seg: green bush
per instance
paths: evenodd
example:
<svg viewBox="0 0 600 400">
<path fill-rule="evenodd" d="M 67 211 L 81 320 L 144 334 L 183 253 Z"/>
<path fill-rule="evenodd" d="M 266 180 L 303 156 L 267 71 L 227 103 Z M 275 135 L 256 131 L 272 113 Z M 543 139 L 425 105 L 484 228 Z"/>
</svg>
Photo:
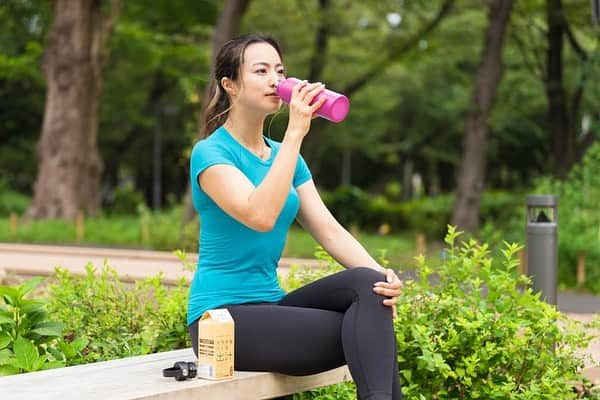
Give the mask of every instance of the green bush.
<svg viewBox="0 0 600 400">
<path fill-rule="evenodd" d="M 188 288 L 184 278 L 174 288 L 167 288 L 161 281 L 161 275 L 132 284 L 121 282 L 116 271 L 107 264 L 98 272 L 92 265 L 88 263 L 85 276 L 76 276 L 63 269 L 57 268 L 55 275 L 58 282 L 51 286 L 49 297 L 49 310 L 53 316 L 65 325 L 65 341 L 69 343 L 78 338 L 84 338 L 89 342 L 81 355 L 67 360 L 69 364 L 77 364 L 145 354 L 182 348 L 190 346 L 185 319 L 186 315 Z"/>
<path fill-rule="evenodd" d="M 531 193 L 558 196 L 558 279 L 561 286 L 566 287 L 574 287 L 576 283 L 576 268 L 579 256 L 585 256 L 586 264 L 586 279 L 585 288 L 595 293 L 600 293 L 600 210 L 597 206 L 600 202 L 600 143 L 596 143 L 589 148 L 581 163 L 575 166 L 565 180 L 545 177 L 538 179 Z M 526 217 L 525 196 L 522 196 L 521 206 L 513 210 L 512 216 L 495 220 L 498 222 L 484 224 L 478 235 L 495 249 L 502 239 L 521 242 L 525 242 L 525 231 Z"/>
<path fill-rule="evenodd" d="M 444 261 L 432 269 L 421 256 L 418 260 L 418 275 L 415 280 L 406 282 L 398 307 L 398 318 L 395 322 L 398 345 L 398 360 L 406 399 L 448 399 L 467 398 L 504 399 L 577 398 L 572 389 L 572 382 L 581 378 L 578 372 L 583 365 L 583 359 L 575 353 L 577 349 L 586 346 L 589 341 L 577 323 L 568 320 L 552 306 L 543 302 L 529 289 L 521 290 L 519 286 L 529 284 L 526 277 L 514 278 L 513 269 L 519 264 L 515 256 L 520 246 L 506 244 L 502 261 L 504 268 L 493 268 L 487 246 L 472 240 L 458 245 L 454 242 L 458 234 L 451 227 L 445 241 L 449 244 Z M 433 275 L 436 283 L 431 283 Z"/>
<path fill-rule="evenodd" d="M 358 223 L 361 227 L 365 225 L 365 216 L 369 201 L 368 194 L 358 187 L 347 185 L 340 185 L 335 191 L 331 192 L 322 191 L 321 194 L 324 202 L 342 225 L 349 226 Z"/>
<path fill-rule="evenodd" d="M 433 238 L 442 238 L 451 219 L 455 199 L 454 194 L 446 194 L 428 197 L 402 202 L 389 195 L 370 195 L 355 186 L 341 186 L 333 192 L 323 192 L 322 196 L 329 209 L 343 225 L 348 226 L 355 224 L 362 228 L 373 231 L 383 224 L 388 224 L 396 231 L 401 230 L 420 231 Z M 489 221 L 502 223 L 510 218 L 519 207 L 524 207 L 524 198 L 522 194 L 503 191 L 485 191 L 482 196 L 481 202 L 480 219 L 483 223 Z"/>
<path fill-rule="evenodd" d="M 9 189 L 4 181 L 0 179 L 0 217 L 8 215 L 13 212 L 19 215 L 23 214 L 29 206 L 30 201 L 29 197 Z"/>
<path fill-rule="evenodd" d="M 132 182 L 129 182 L 116 188 L 113 194 L 113 197 L 110 202 L 109 207 L 109 213 L 117 215 L 128 215 L 135 214 L 137 209 L 140 204 L 144 204 L 144 198 L 141 192 L 136 190 Z"/>
<path fill-rule="evenodd" d="M 0 304 L 0 375 L 7 375 L 53 368 L 64 366 L 64 356 L 59 350 L 58 342 L 63 330 L 63 325 L 50 319 L 46 309 L 46 302 L 41 299 L 30 299 L 25 297 L 40 283 L 41 278 L 35 278 L 17 286 L 0 286 L 0 296 L 2 300 Z"/>
<path fill-rule="evenodd" d="M 536 193 L 553 194 L 558 196 L 559 202 L 558 208 L 559 218 L 558 222 L 559 230 L 559 280 L 569 286 L 574 286 L 575 282 L 577 260 L 580 255 L 586 256 L 586 288 L 596 293 L 600 293 L 600 210 L 598 206 L 600 202 L 600 143 L 596 143 L 588 149 L 581 163 L 574 167 L 566 180 L 562 181 L 554 179 L 543 179 L 538 182 L 536 188 Z"/>
</svg>

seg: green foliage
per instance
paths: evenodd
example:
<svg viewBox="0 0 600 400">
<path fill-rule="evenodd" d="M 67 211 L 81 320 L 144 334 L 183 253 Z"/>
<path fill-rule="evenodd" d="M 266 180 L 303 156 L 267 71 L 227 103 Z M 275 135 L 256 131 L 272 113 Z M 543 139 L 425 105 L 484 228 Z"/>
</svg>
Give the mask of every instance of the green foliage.
<svg viewBox="0 0 600 400">
<path fill-rule="evenodd" d="M 128 215 L 135 214 L 140 204 L 144 204 L 144 199 L 142 194 L 137 190 L 135 188 L 132 182 L 128 182 L 114 189 L 114 197 L 109 208 L 109 213 L 116 215 Z"/>
<path fill-rule="evenodd" d="M 82 277 L 72 275 L 66 270 L 57 268 L 56 273 L 57 284 L 51 285 L 49 307 L 51 314 L 65 325 L 65 341 L 69 345 L 62 348 L 69 364 L 76 364 L 145 354 L 182 348 L 190 345 L 187 332 L 185 320 L 187 306 L 187 284 L 183 278 L 174 288 L 168 288 L 163 284 L 161 275 L 131 284 L 121 282 L 115 270 L 105 263 L 99 272 L 90 263 L 86 267 L 86 274 Z"/>
<path fill-rule="evenodd" d="M 574 167 L 566 180 L 562 181 L 550 179 L 541 180 L 536 187 L 536 193 L 552 194 L 558 196 L 559 202 L 559 217 L 558 221 L 559 231 L 559 267 L 560 281 L 572 286 L 576 272 L 577 259 L 581 255 L 586 256 L 586 287 L 596 293 L 600 293 L 600 211 L 598 207 L 600 203 L 600 143 L 595 143 L 588 150 L 581 163 Z"/>
<path fill-rule="evenodd" d="M 559 281 L 562 286 L 571 287 L 575 286 L 576 268 L 580 256 L 585 257 L 586 263 L 586 279 L 585 288 L 595 293 L 600 293 L 600 213 L 597 206 L 600 202 L 600 143 L 596 143 L 589 147 L 584 157 L 580 163 L 574 166 L 567 179 L 561 180 L 547 177 L 538 179 L 531 193 L 558 196 L 558 227 Z M 524 242 L 525 238 L 525 196 L 523 196 L 521 205 L 513 210 L 511 218 L 497 219 L 496 223 L 483 225 L 480 235 L 489 243 L 493 243 L 495 248 L 502 238 L 515 241 Z"/>
<path fill-rule="evenodd" d="M 85 233 L 83 238 L 78 242 L 74 221 L 60 220 L 41 220 L 19 221 L 16 235 L 10 235 L 8 218 L 0 218 L 0 241 L 35 243 L 71 243 L 146 248 L 169 251 L 175 248 L 183 248 L 188 251 L 196 252 L 198 244 L 198 222 L 194 221 L 182 228 L 182 207 L 178 206 L 166 210 L 153 212 L 141 203 L 138 207 L 138 215 L 102 215 L 92 218 L 85 218 Z"/>
<path fill-rule="evenodd" d="M 172 251 L 175 247 L 195 254 L 198 250 L 199 221 L 196 217 L 182 228 L 182 207 L 176 207 L 158 212 L 153 212 L 144 206 L 140 206 L 138 215 L 127 215 L 119 216 L 107 214 L 85 220 L 85 234 L 82 240 L 78 242 L 74 222 L 58 220 L 30 221 L 20 221 L 15 235 L 10 235 L 9 218 L 0 218 L 0 242 L 48 243 L 67 244 L 87 244 L 95 246 L 107 246 L 145 248 L 157 250 Z M 394 232 L 390 235 L 382 235 L 361 231 L 360 239 L 369 251 L 375 254 L 384 247 L 389 250 L 394 264 L 410 261 L 414 247 L 414 238 L 410 232 Z M 310 234 L 301 228 L 293 226 L 288 236 L 286 257 L 312 258 L 316 242 Z M 143 226 L 147 227 L 147 238 L 143 233 Z"/>
<path fill-rule="evenodd" d="M 28 206 L 30 201 L 28 197 L 22 194 L 10 189 L 4 180 L 0 178 L 0 216 L 7 216 L 13 212 L 19 214 L 24 213 Z"/>
<path fill-rule="evenodd" d="M 506 398 L 515 399 L 576 398 L 571 387 L 572 382 L 580 378 L 578 372 L 582 365 L 582 358 L 575 353 L 576 349 L 586 345 L 589 340 L 576 323 L 566 319 L 553 307 L 543 302 L 530 289 L 520 290 L 520 286 L 529 283 L 526 277 L 514 278 L 513 270 L 518 264 L 515 254 L 521 249 L 518 245 L 506 243 L 501 262 L 504 268 L 493 268 L 487 245 L 472 240 L 457 244 L 458 233 L 451 227 L 446 237 L 448 247 L 445 259 L 434 268 L 428 265 L 423 257 L 418 258 L 418 275 L 415 280 L 406 282 L 398 306 L 398 318 L 395 322 L 398 345 L 398 360 L 406 399 Z"/>
<path fill-rule="evenodd" d="M 35 145 L 42 124 L 45 96 L 45 84 L 40 66 L 42 61 L 43 43 L 47 22 L 50 18 L 51 2 L 40 0 L 23 1 L 19 0 L 3 0 L 0 5 L 0 169 L 2 177 L 11 188 L 23 193 L 30 193 L 36 169 L 35 154 Z"/>
<path fill-rule="evenodd" d="M 357 399 L 356 386 L 352 383 L 341 383 L 315 389 L 300 393 L 294 394 L 293 399 L 298 400 L 348 400 Z"/>
<path fill-rule="evenodd" d="M 30 299 L 25 297 L 40 283 L 41 278 L 34 278 L 18 286 L 0 286 L 0 295 L 2 299 L 0 306 L 0 375 L 7 375 L 53 368 L 64 366 L 63 354 L 57 349 L 57 339 L 61 336 L 63 329 L 63 324 L 50 319 L 46 307 L 46 301 L 39 299 Z"/>
<path fill-rule="evenodd" d="M 322 196 L 327 206 L 341 223 L 347 226 L 356 224 L 363 229 L 375 230 L 382 224 L 387 223 L 396 231 L 400 230 L 421 231 L 434 238 L 442 238 L 447 225 L 451 219 L 454 203 L 454 195 L 448 194 L 421 198 L 405 202 L 390 200 L 388 196 L 379 195 L 371 196 L 358 187 L 342 185 L 332 192 L 323 192 Z M 522 195 L 518 193 L 512 193 L 504 191 L 485 191 L 482 196 L 480 214 L 480 218 L 483 223 L 508 220 L 522 204 Z"/>
</svg>

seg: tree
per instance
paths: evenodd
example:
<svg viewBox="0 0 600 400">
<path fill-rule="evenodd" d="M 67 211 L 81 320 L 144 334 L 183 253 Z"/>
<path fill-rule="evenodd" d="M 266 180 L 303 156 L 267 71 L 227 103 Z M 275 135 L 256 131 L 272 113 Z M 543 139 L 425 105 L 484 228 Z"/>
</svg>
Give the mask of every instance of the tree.
<svg viewBox="0 0 600 400">
<path fill-rule="evenodd" d="M 563 45 L 566 38 L 577 55 L 581 64 L 585 64 L 588 59 L 588 54 L 577 40 L 570 26 L 564 11 L 561 0 L 546 0 L 547 32 L 547 56 L 545 85 L 548 102 L 548 118 L 553 150 L 553 169 L 554 175 L 560 178 L 565 178 L 575 162 L 579 160 L 594 139 L 593 135 L 586 135 L 582 141 L 577 140 L 581 101 L 583 97 L 584 83 L 587 76 L 583 75 L 576 86 L 569 103 L 569 98 L 564 81 Z"/>
<path fill-rule="evenodd" d="M 495 96 L 497 87 L 501 79 L 503 71 L 502 59 L 502 48 L 507 24 L 513 4 L 513 0 L 491 0 L 488 17 L 488 25 L 485 38 L 485 43 L 481 61 L 477 69 L 472 95 L 471 107 L 465 123 L 465 133 L 463 155 L 463 159 L 459 172 L 457 186 L 456 203 L 453 211 L 452 222 L 458 229 L 471 231 L 477 228 L 479 224 L 479 214 L 481 195 L 484 187 L 486 162 L 488 127 L 488 120 Z"/>
<path fill-rule="evenodd" d="M 97 144 L 99 102 L 102 89 L 102 69 L 108 58 L 108 42 L 120 12 L 121 0 L 82 0 L 78 1 L 55 0 L 53 4 L 53 19 L 43 56 L 43 70 L 47 83 L 47 91 L 42 132 L 37 146 L 38 170 L 32 203 L 26 213 L 26 218 L 74 218 L 80 210 L 92 215 L 100 209 L 100 179 L 103 167 Z"/>
</svg>

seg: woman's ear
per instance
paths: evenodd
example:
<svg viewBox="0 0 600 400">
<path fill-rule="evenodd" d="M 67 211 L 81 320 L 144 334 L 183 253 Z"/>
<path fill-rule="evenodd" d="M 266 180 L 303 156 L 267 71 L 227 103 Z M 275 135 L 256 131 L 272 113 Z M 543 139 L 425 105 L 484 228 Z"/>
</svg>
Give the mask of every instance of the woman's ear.
<svg viewBox="0 0 600 400">
<path fill-rule="evenodd" d="M 237 92 L 234 82 L 229 78 L 227 77 L 222 77 L 221 80 L 221 85 L 226 92 L 229 96 L 234 97 L 236 96 Z"/>
</svg>

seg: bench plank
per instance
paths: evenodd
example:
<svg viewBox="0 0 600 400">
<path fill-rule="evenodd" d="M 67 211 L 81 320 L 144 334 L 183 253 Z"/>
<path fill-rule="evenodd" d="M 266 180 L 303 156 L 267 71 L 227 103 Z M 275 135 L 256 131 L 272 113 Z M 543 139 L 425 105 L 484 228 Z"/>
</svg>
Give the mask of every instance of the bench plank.
<svg viewBox="0 0 600 400">
<path fill-rule="evenodd" d="M 27 400 L 38 398 L 53 400 L 85 399 L 90 400 L 120 400 L 141 399 L 164 400 L 172 399 L 183 400 L 213 400 L 233 399 L 246 400 L 267 399 L 352 380 L 347 366 L 309 376 L 289 376 L 275 373 L 259 372 L 235 371 L 233 379 L 221 381 L 194 379 L 179 382 L 171 378 L 162 378 L 162 369 L 170 367 L 177 361 L 196 361 L 191 348 L 173 351 L 153 354 L 24 374 L 9 376 L 0 378 L 0 392 L 3 398 L 14 400 Z"/>
</svg>

